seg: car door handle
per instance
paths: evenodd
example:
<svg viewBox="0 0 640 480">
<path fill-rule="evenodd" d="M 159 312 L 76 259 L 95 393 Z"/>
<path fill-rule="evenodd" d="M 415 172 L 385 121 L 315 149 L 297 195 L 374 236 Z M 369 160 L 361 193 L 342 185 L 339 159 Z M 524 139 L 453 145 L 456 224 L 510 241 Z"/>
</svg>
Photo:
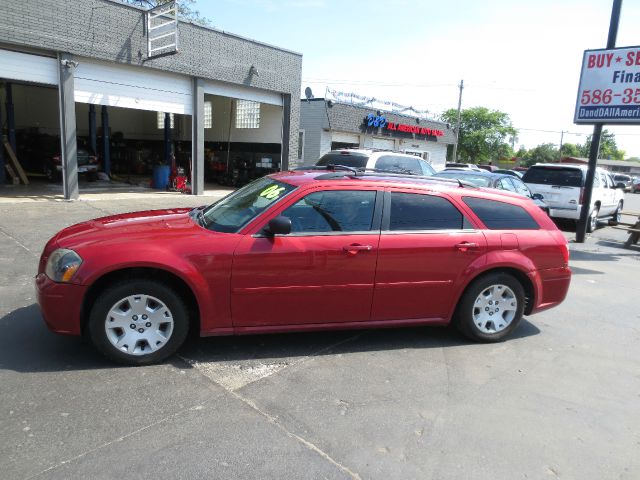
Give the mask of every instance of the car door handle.
<svg viewBox="0 0 640 480">
<path fill-rule="evenodd" d="M 480 247 L 477 243 L 467 242 L 462 242 L 455 245 L 455 248 L 463 252 L 465 252 L 469 250 L 476 250 Z"/>
<path fill-rule="evenodd" d="M 371 251 L 373 247 L 370 245 L 353 244 L 351 245 L 345 246 L 343 247 L 343 251 L 344 251 L 351 255 L 355 255 L 360 251 Z"/>
</svg>

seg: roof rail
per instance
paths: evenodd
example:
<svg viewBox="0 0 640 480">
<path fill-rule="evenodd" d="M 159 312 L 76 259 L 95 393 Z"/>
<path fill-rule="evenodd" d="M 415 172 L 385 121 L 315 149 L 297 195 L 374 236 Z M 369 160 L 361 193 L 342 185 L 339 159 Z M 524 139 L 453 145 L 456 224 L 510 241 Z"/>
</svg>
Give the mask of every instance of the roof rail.
<svg viewBox="0 0 640 480">
<path fill-rule="evenodd" d="M 332 175 L 323 175 L 317 179 L 337 179 L 347 177 L 381 176 L 381 174 L 387 177 L 398 178 L 407 178 L 421 180 L 436 183 L 455 184 L 461 188 L 479 188 L 477 185 L 457 179 L 453 179 L 438 177 L 418 175 L 408 172 L 400 172 L 392 170 L 369 168 L 358 168 L 341 165 L 330 164 L 325 166 L 321 166 L 299 167 L 295 169 L 296 171 L 303 170 L 323 170 L 336 173 Z"/>
</svg>

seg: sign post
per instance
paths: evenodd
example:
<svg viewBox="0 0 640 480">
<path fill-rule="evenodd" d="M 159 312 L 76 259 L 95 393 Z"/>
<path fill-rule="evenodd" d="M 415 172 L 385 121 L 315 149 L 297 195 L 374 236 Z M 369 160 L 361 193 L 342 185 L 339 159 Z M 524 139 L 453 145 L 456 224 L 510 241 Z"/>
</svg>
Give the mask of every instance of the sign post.
<svg viewBox="0 0 640 480">
<path fill-rule="evenodd" d="M 606 50 L 596 51 L 585 51 L 579 87 L 574 123 L 594 124 L 582 207 L 576 230 L 576 243 L 583 243 L 586 235 L 587 223 L 591 210 L 592 192 L 602 131 L 604 123 L 640 123 L 640 88 L 636 90 L 635 86 L 640 86 L 640 79 L 628 85 L 617 80 L 626 72 L 624 67 L 633 68 L 640 72 L 640 48 L 614 49 L 617 36 L 622 0 L 613 0 L 613 4 Z M 621 52 L 628 54 L 623 59 Z M 635 116 L 630 118 L 630 114 Z"/>
</svg>

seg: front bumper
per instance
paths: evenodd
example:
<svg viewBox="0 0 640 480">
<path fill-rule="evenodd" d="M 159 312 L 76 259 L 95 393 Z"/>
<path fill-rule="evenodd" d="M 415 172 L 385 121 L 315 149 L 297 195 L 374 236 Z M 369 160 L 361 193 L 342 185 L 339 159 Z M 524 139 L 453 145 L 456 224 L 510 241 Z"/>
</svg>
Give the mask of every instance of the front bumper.
<svg viewBox="0 0 640 480">
<path fill-rule="evenodd" d="M 82 285 L 78 285 L 66 283 L 56 283 L 51 280 L 43 273 L 36 275 L 35 282 L 35 286 L 38 303 L 40 306 L 45 323 L 50 330 L 56 333 L 70 335 L 81 335 L 81 313 L 83 300 L 88 287 Z"/>
</svg>

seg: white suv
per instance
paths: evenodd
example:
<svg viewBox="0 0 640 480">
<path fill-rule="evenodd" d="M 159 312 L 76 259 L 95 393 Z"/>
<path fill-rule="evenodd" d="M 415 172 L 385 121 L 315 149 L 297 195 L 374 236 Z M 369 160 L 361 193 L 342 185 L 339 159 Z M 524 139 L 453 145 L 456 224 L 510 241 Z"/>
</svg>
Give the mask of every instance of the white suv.
<svg viewBox="0 0 640 480">
<path fill-rule="evenodd" d="M 522 179 L 533 193 L 540 193 L 549 207 L 551 217 L 578 221 L 582 207 L 587 170 L 587 165 L 565 164 L 536 164 L 528 169 Z M 595 173 L 587 232 L 591 232 L 597 228 L 598 222 L 607 219 L 611 219 L 615 222 L 619 221 L 624 201 L 624 189 L 616 188 L 616 184 L 608 172 L 598 167 Z"/>
<path fill-rule="evenodd" d="M 333 150 L 325 154 L 316 162 L 315 166 L 339 165 L 356 168 L 376 169 L 393 172 L 406 173 L 428 176 L 435 174 L 433 167 L 425 160 L 415 155 L 408 154 L 390 151 L 382 151 L 363 149 L 342 149 L 340 150 Z"/>
</svg>

